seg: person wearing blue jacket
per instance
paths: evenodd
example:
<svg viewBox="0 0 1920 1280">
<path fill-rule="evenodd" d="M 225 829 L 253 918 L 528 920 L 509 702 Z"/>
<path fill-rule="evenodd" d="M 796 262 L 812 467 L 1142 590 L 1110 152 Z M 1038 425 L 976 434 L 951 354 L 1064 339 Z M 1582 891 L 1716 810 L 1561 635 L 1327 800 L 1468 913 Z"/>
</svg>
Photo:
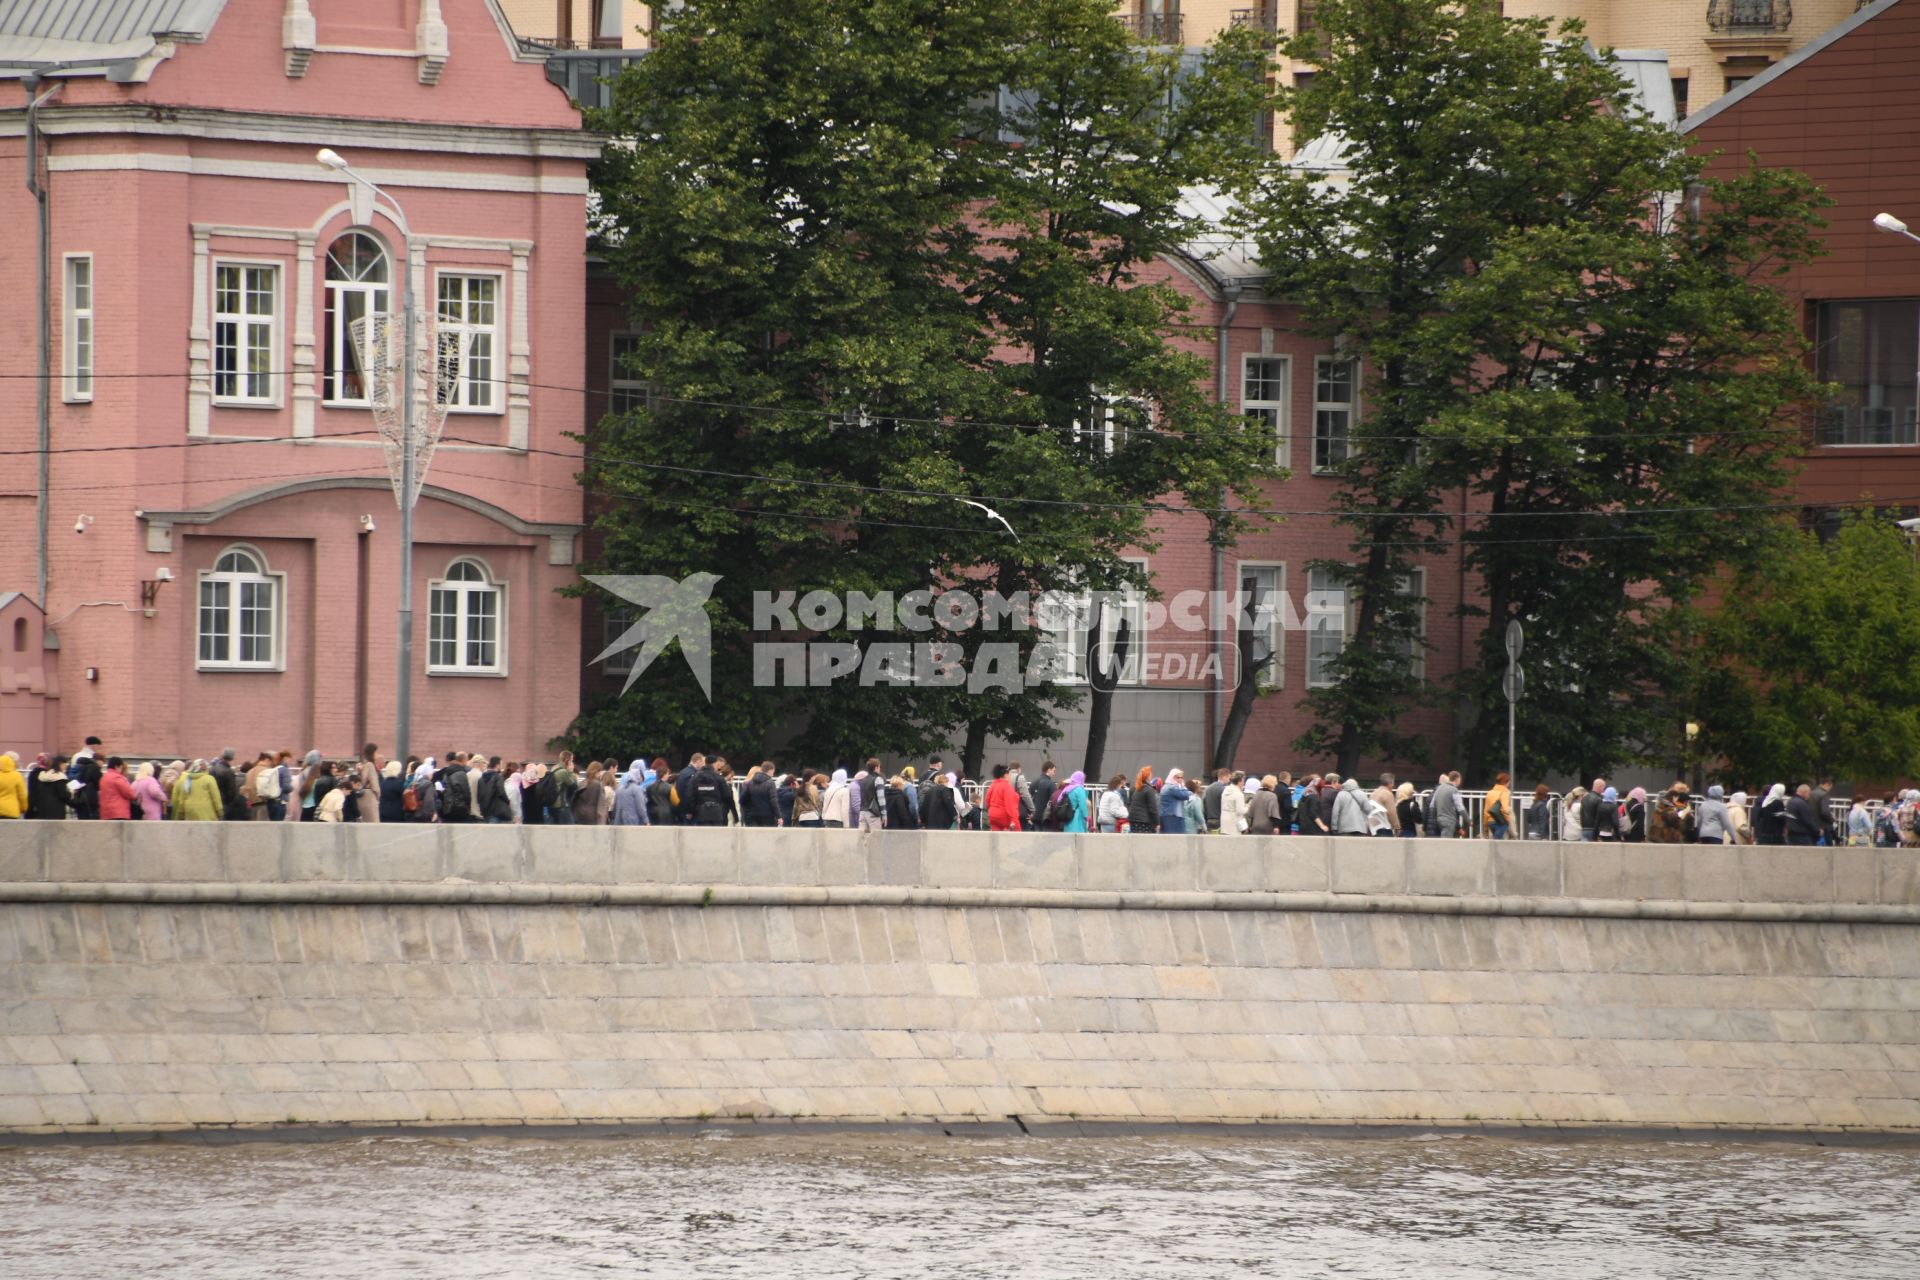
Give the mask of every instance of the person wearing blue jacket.
<svg viewBox="0 0 1920 1280">
<path fill-rule="evenodd" d="M 1186 786 L 1183 770 L 1177 768 L 1169 771 L 1160 794 L 1160 831 L 1164 834 L 1184 834 L 1188 831 L 1187 814 L 1187 802 L 1192 794 Z"/>
</svg>

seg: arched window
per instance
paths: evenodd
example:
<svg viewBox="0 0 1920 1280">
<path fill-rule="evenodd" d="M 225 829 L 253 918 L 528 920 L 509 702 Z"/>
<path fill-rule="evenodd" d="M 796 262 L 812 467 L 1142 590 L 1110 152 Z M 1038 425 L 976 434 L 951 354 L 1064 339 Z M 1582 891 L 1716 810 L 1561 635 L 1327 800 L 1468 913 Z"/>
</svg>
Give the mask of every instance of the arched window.
<svg viewBox="0 0 1920 1280">
<path fill-rule="evenodd" d="M 15 618 L 13 625 L 13 651 L 18 652 L 23 652 L 27 649 L 28 627 L 27 620 L 23 618 Z"/>
<path fill-rule="evenodd" d="M 273 669 L 279 664 L 279 629 L 280 581 L 268 571 L 264 557 L 250 547 L 233 547 L 221 553 L 211 570 L 199 573 L 197 665 L 203 669 Z"/>
<path fill-rule="evenodd" d="M 386 251 L 372 235 L 352 230 L 336 239 L 328 249 L 325 275 L 324 368 L 323 399 L 331 404 L 358 405 L 368 404 L 369 392 L 364 347 L 353 340 L 352 323 L 365 316 L 390 314 L 390 263 Z"/>
<path fill-rule="evenodd" d="M 444 577 L 430 583 L 429 614 L 428 672 L 442 674 L 504 674 L 504 587 L 493 579 L 486 567 L 474 559 L 459 559 L 450 564 Z"/>
</svg>

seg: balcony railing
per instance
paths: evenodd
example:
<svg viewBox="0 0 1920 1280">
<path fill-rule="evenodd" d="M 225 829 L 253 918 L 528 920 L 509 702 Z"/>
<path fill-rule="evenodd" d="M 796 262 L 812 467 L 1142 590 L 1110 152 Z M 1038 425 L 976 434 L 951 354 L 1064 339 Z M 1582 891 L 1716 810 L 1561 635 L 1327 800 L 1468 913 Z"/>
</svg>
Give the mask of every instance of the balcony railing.
<svg viewBox="0 0 1920 1280">
<path fill-rule="evenodd" d="M 520 35 L 518 39 L 522 47 L 531 50 L 547 50 L 570 51 L 620 49 L 624 47 L 621 37 L 596 37 L 590 40 L 582 40 L 553 36 L 534 36 Z"/>
<path fill-rule="evenodd" d="M 1182 43 L 1182 15 L 1176 13 L 1140 13 L 1119 15 L 1119 21 L 1143 41 L 1159 45 L 1178 45 Z"/>
<path fill-rule="evenodd" d="M 1785 33 L 1792 22 L 1792 6 L 1789 0 L 1710 0 L 1707 12 L 1707 23 L 1714 33 L 1724 35 L 1775 35 Z"/>
<path fill-rule="evenodd" d="M 1230 25 L 1236 27 L 1248 27 L 1271 33 L 1277 30 L 1277 12 L 1271 7 L 1256 7 L 1230 10 Z"/>
</svg>

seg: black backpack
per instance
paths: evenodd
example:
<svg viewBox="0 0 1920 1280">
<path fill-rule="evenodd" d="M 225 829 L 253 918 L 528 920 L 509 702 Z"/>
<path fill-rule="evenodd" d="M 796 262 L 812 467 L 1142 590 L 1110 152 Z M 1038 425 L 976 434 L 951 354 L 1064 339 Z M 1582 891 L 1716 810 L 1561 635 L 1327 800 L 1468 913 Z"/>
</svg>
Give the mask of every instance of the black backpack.
<svg viewBox="0 0 1920 1280">
<path fill-rule="evenodd" d="M 560 800 L 558 779 L 550 770 L 540 778 L 534 789 L 534 801 L 544 809 L 557 808 Z"/>
<path fill-rule="evenodd" d="M 471 816 L 472 800 L 470 792 L 470 780 L 465 769 L 456 767 L 449 771 L 445 787 L 445 816 L 452 820 L 461 820 Z"/>
<path fill-rule="evenodd" d="M 1430 800 L 1424 802 L 1417 796 L 1413 799 L 1417 809 L 1422 811 L 1422 825 L 1426 838 L 1438 838 L 1441 834 L 1435 807 Z"/>
<path fill-rule="evenodd" d="M 1070 790 L 1063 789 L 1055 794 L 1050 802 L 1042 820 L 1042 829 L 1050 831 L 1063 831 L 1072 819 L 1073 809 Z"/>
</svg>

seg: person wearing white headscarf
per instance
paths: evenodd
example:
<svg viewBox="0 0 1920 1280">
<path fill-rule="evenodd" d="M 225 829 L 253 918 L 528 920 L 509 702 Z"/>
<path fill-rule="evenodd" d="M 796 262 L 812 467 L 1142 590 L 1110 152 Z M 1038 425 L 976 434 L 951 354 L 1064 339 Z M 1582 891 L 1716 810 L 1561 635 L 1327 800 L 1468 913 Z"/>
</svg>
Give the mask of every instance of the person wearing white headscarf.
<svg viewBox="0 0 1920 1280">
<path fill-rule="evenodd" d="M 634 759 L 625 773 L 621 775 L 613 797 L 611 825 L 618 826 L 650 825 L 645 789 L 646 785 L 646 767 L 644 759 Z"/>
<path fill-rule="evenodd" d="M 1223 789 L 1221 797 L 1219 830 L 1221 834 L 1237 835 L 1245 833 L 1247 823 L 1247 793 L 1239 787 L 1230 785 Z"/>
<path fill-rule="evenodd" d="M 1787 814 L 1786 809 L 1786 789 L 1783 783 L 1775 783 L 1769 789 L 1759 808 L 1754 824 L 1757 845 L 1784 845 L 1786 841 Z"/>
<path fill-rule="evenodd" d="M 1728 844 L 1749 845 L 1753 843 L 1753 829 L 1748 812 L 1749 796 L 1744 790 L 1735 792 L 1727 799 L 1727 814 L 1729 833 Z"/>
<path fill-rule="evenodd" d="M 847 770 L 838 767 L 834 772 L 822 801 L 822 822 L 827 827 L 847 828 L 850 820 L 850 790 Z"/>
</svg>

